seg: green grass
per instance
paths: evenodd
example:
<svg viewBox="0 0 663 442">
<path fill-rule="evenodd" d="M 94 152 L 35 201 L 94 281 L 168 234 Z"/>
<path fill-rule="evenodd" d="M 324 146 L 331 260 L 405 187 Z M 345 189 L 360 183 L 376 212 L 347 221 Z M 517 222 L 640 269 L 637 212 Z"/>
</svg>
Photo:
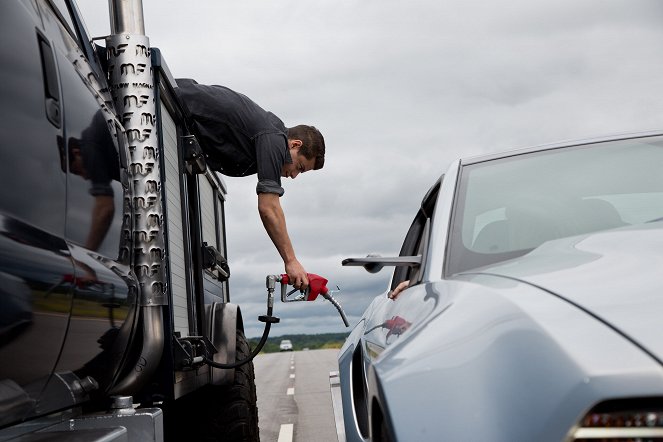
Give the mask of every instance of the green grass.
<svg viewBox="0 0 663 442">
<path fill-rule="evenodd" d="M 317 334 L 313 335 L 303 334 L 288 335 L 269 337 L 262 350 L 263 353 L 280 352 L 279 344 L 282 340 L 287 339 L 291 341 L 293 346 L 293 350 L 297 351 L 306 348 L 311 350 L 318 349 L 337 349 L 341 348 L 349 333 L 329 333 L 325 334 Z M 251 348 L 255 348 L 261 338 L 250 338 L 249 341 Z"/>
</svg>

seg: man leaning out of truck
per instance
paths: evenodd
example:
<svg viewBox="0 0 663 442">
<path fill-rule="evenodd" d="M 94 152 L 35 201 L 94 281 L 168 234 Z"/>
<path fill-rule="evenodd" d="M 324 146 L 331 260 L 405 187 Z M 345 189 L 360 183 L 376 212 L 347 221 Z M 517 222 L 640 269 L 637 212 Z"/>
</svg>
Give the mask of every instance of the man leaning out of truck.
<svg viewBox="0 0 663 442">
<path fill-rule="evenodd" d="M 214 85 L 202 85 L 191 79 L 177 79 L 177 94 L 188 113 L 188 119 L 199 136 L 209 167 L 225 175 L 235 177 L 257 174 L 258 209 L 264 227 L 284 262 L 285 271 L 296 289 L 304 290 L 309 285 L 305 269 L 297 259 L 287 230 L 285 218 L 279 199 L 284 193 L 281 183 L 281 177 L 294 179 L 301 173 L 322 168 L 324 164 L 325 147 L 323 135 L 314 126 L 300 125 L 288 129 L 276 115 L 263 109 L 247 97 L 222 86 Z"/>
</svg>

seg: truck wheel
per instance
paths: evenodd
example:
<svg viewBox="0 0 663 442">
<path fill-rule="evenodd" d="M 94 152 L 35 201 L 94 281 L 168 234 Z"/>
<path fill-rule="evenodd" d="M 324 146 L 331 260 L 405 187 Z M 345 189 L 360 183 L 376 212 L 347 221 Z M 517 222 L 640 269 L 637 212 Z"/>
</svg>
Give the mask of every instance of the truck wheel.
<svg viewBox="0 0 663 442">
<path fill-rule="evenodd" d="M 178 441 L 206 441 L 259 442 L 259 436 L 257 403 L 253 361 L 235 368 L 234 384 L 222 386 L 208 385 L 178 400 L 171 415 L 165 414 L 166 426 L 171 430 L 167 440 Z M 241 330 L 237 330 L 236 343 L 236 362 L 245 359 L 250 355 L 250 349 L 246 338 Z"/>
</svg>

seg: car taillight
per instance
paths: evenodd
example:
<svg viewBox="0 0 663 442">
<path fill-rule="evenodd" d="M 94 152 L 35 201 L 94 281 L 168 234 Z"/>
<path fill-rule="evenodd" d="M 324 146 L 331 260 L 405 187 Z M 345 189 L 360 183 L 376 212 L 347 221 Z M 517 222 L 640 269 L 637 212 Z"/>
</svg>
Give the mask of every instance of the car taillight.
<svg viewBox="0 0 663 442">
<path fill-rule="evenodd" d="M 642 399 L 644 400 L 610 401 L 599 404 L 587 413 L 572 434 L 571 441 L 580 442 L 586 441 L 635 442 L 663 442 L 663 404 L 660 399 Z"/>
</svg>

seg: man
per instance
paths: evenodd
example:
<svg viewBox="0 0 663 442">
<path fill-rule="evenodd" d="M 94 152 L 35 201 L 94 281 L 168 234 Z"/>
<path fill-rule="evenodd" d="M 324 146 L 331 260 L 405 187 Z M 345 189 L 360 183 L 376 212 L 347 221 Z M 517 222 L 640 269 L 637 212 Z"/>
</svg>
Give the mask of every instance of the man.
<svg viewBox="0 0 663 442">
<path fill-rule="evenodd" d="M 284 262 L 285 271 L 296 289 L 304 290 L 309 286 L 305 269 L 297 259 L 287 231 L 285 218 L 279 199 L 284 193 L 281 183 L 281 177 L 294 179 L 301 173 L 322 168 L 324 164 L 325 145 L 323 137 L 315 127 L 303 125 L 287 128 L 279 118 L 263 109 L 247 97 L 222 86 L 201 85 L 190 79 L 178 79 L 176 91 L 178 96 L 188 110 L 188 118 L 199 136 L 209 167 L 227 176 L 243 176 L 257 174 L 258 209 L 264 227 Z"/>
</svg>

